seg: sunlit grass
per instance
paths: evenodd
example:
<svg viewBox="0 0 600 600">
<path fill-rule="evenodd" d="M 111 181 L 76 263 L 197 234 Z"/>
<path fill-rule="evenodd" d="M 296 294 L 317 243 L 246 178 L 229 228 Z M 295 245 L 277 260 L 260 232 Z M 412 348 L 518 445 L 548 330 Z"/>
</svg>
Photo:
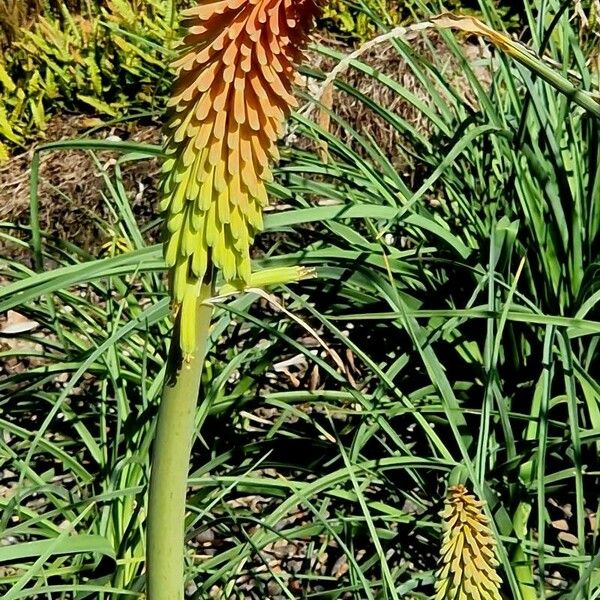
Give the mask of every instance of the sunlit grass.
<svg viewBox="0 0 600 600">
<path fill-rule="evenodd" d="M 210 402 L 193 453 L 188 510 L 190 597 L 371 598 L 432 598 L 441 532 L 440 512 L 447 485 L 463 483 L 484 501 L 497 548 L 504 593 L 511 598 L 594 598 L 598 593 L 598 451 L 600 447 L 598 279 L 596 273 L 600 193 L 598 120 L 498 52 L 482 60 L 493 76 L 484 85 L 465 60 L 462 64 L 472 103 L 443 76 L 443 67 L 399 40 L 393 45 L 429 91 L 429 100 L 418 100 L 399 82 L 357 60 L 352 66 L 421 108 L 432 129 L 426 136 L 393 110 L 369 103 L 387 126 L 400 131 L 414 158 L 415 181 L 396 171 L 372 141 L 332 113 L 331 120 L 347 139 L 339 140 L 302 115 L 293 122 L 295 141 L 284 148 L 271 195 L 288 208 L 268 213 L 264 222 L 272 251 L 255 257 L 257 267 L 299 264 L 318 268 L 319 278 L 276 291 L 278 302 L 318 333 L 326 349 L 303 327 L 263 299 L 248 295 L 219 302 L 202 390 Z M 147 459 L 162 379 L 169 323 L 160 247 L 147 245 L 115 172 L 107 199 L 120 219 L 113 226 L 131 250 L 91 262 L 33 224 L 34 252 L 47 267 L 37 273 L 21 262 L 3 260 L 0 311 L 15 310 L 39 324 L 34 330 L 2 337 L 4 361 L 17 356 L 24 366 L 1 381 L 0 454 L 9 492 L 2 495 L 1 587 L 7 598 L 109 598 L 142 593 Z M 539 3 L 531 2 L 530 46 L 563 66 L 562 74 L 597 93 L 588 47 L 578 46 L 578 24 L 569 6 L 553 21 L 562 4 L 545 2 L 546 19 L 538 18 Z M 126 161 L 157 154 L 156 147 L 109 143 Z M 462 39 L 447 32 L 442 35 L 452 53 L 462 58 Z M 99 152 L 98 142 L 62 142 L 59 147 Z M 32 232 L 4 226 L 2 238 L 30 239 Z M 340 77 L 337 86 L 360 102 L 369 101 Z M 481 3 L 489 21 L 498 25 L 491 3 Z M 319 49 L 339 61 L 341 52 Z"/>
</svg>

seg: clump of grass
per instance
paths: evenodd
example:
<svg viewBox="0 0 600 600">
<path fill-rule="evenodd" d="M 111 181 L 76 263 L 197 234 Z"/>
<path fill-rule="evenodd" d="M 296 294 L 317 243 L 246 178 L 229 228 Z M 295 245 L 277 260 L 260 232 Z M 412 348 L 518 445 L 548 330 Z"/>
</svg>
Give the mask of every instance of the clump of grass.
<svg viewBox="0 0 600 600">
<path fill-rule="evenodd" d="M 435 500 L 458 471 L 480 501 L 494 542 L 505 596 L 519 600 L 555 595 L 583 598 L 597 596 L 597 507 L 600 390 L 595 375 L 599 349 L 598 296 L 594 273 L 598 241 L 597 201 L 599 152 L 597 119 L 566 94 L 493 48 L 471 64 L 458 35 L 446 30 L 440 34 L 465 73 L 459 86 L 443 77 L 447 60 L 400 39 L 387 42 L 422 84 L 427 102 L 409 86 L 357 57 L 350 67 L 397 94 L 398 102 L 383 105 L 339 76 L 334 84 L 406 141 L 408 161 L 400 173 L 374 138 L 330 110 L 331 121 L 354 143 L 346 144 L 301 111 L 295 117 L 269 192 L 282 204 L 265 213 L 265 236 L 257 239 L 264 252 L 253 256 L 253 269 L 299 264 L 319 269 L 319 279 L 280 289 L 256 304 L 252 295 L 216 299 L 200 392 L 207 401 L 194 412 L 195 422 L 206 424 L 196 437 L 188 482 L 185 573 L 191 597 L 352 597 L 357 599 L 434 597 L 439 518 Z M 37 273 L 12 260 L 3 266 L 0 310 L 16 309 L 41 329 L 13 332 L 4 359 L 25 358 L 0 384 L 3 435 L 0 441 L 11 496 L 0 496 L 6 524 L 0 559 L 12 569 L 0 584 L 5 595 L 42 594 L 66 600 L 77 594 L 101 598 L 143 593 L 148 452 L 165 371 L 162 357 L 170 330 L 168 293 L 159 277 L 165 267 L 160 246 L 148 246 L 132 215 L 118 175 L 106 178 L 109 203 L 118 207 L 115 227 L 132 250 L 97 261 L 42 234 L 34 218 L 32 226 L 42 264 L 59 268 Z M 525 2 L 529 25 L 521 38 L 530 48 L 526 56 L 559 71 L 554 74 L 593 99 L 597 89 L 590 48 L 579 46 L 577 15 L 564 2 Z M 137 161 L 161 149 L 120 144 L 121 161 Z M 480 2 L 488 23 L 503 27 L 492 3 Z M 310 93 L 326 75 L 308 70 Z M 346 51 L 319 49 L 335 61 L 344 60 Z M 421 111 L 426 127 L 414 127 L 413 109 Z M 99 146 L 81 141 L 71 145 L 94 153 Z M 481 86 L 480 68 L 491 75 Z"/>
</svg>

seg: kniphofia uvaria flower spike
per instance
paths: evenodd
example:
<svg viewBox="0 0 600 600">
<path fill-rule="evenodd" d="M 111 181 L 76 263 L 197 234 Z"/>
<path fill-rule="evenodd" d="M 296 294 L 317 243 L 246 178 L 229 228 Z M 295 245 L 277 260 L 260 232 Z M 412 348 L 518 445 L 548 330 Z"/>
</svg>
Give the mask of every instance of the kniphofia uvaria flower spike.
<svg viewBox="0 0 600 600">
<path fill-rule="evenodd" d="M 161 209 L 166 212 L 165 258 L 170 271 L 171 292 L 176 310 L 180 311 L 180 343 L 184 356 L 194 352 L 194 315 L 203 282 L 215 266 L 227 281 L 247 282 L 251 274 L 250 247 L 254 236 L 262 227 L 262 210 L 267 203 L 266 184 L 272 179 L 271 163 L 278 158 L 277 139 L 282 135 L 285 118 L 296 104 L 292 89 L 298 63 L 317 9 L 312 0 L 218 0 L 205 2 L 184 12 L 182 25 L 187 29 L 180 58 L 175 62 L 177 78 L 170 103 L 170 115 L 167 127 L 167 158 L 164 165 Z"/>
<path fill-rule="evenodd" d="M 183 13 L 182 26 L 187 30 L 179 58 L 176 62 L 177 76 L 170 104 L 161 203 L 166 222 L 165 258 L 170 270 L 170 283 L 176 316 L 174 333 L 178 338 L 171 345 L 157 422 L 148 499 L 147 554 L 147 600 L 183 600 L 185 523 L 189 460 L 202 372 L 213 308 L 206 301 L 215 288 L 214 269 L 220 270 L 227 287 L 238 289 L 265 281 L 265 270 L 251 275 L 250 246 L 254 234 L 262 228 L 262 210 L 267 202 L 266 184 L 272 179 L 270 165 L 277 157 L 276 141 L 283 132 L 284 121 L 295 103 L 292 92 L 294 64 L 298 62 L 317 8 L 312 0 L 208 0 Z M 269 274 L 273 278 L 287 281 L 305 276 L 301 269 Z"/>
<path fill-rule="evenodd" d="M 450 488 L 442 515 L 443 521 L 443 536 L 440 561 L 441 565 L 436 575 L 436 591 L 435 600 L 502 600 L 499 591 L 501 580 L 496 570 L 498 566 L 495 550 L 495 544 L 488 520 L 482 511 L 483 503 L 470 494 L 462 484 Z"/>
</svg>

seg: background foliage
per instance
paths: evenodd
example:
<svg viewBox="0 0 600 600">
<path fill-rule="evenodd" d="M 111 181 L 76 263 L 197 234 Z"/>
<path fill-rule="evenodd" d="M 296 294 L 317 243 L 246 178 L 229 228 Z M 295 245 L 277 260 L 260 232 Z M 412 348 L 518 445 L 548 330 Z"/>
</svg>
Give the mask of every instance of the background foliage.
<svg viewBox="0 0 600 600">
<path fill-rule="evenodd" d="M 30 134 L 43 132 L 50 115 L 58 109 L 83 110 L 110 117 L 147 111 L 153 107 L 157 97 L 164 96 L 168 89 L 168 76 L 165 80 L 165 59 L 174 44 L 174 3 L 166 0 L 110 0 L 106 3 L 86 2 L 70 4 L 45 2 L 27 12 L 19 1 L 10 11 L 10 0 L 5 0 L 4 10 L 0 4 L 0 21 L 5 23 L 5 51 L 0 59 L 0 139 L 13 144 L 23 144 Z"/>
<path fill-rule="evenodd" d="M 64 2 L 52 0 L 0 0 L 0 108 L 0 160 L 7 158 L 10 147 L 22 146 L 30 139 L 43 134 L 49 118 L 59 110 L 95 113 L 104 117 L 117 117 L 161 109 L 168 90 L 165 64 L 174 44 L 174 16 L 177 9 L 189 5 L 191 0 L 75 0 Z M 332 0 L 324 6 L 324 26 L 350 41 L 364 41 L 383 28 L 403 21 L 421 18 L 438 7 L 429 7 L 417 0 L 400 5 L 380 0 L 366 0 L 357 4 L 343 0 Z M 452 0 L 444 9 L 464 8 L 463 3 Z"/>
<path fill-rule="evenodd" d="M 338 45 L 315 43 L 301 110 L 293 117 L 271 193 L 277 202 L 256 245 L 255 268 L 301 263 L 318 269 L 318 279 L 274 291 L 274 298 L 249 294 L 220 300 L 206 370 L 190 479 L 188 534 L 189 597 L 196 598 L 431 598 L 441 531 L 439 512 L 447 484 L 464 483 L 487 503 L 506 598 L 593 599 L 600 593 L 598 509 L 600 430 L 599 340 L 600 153 L 598 120 L 512 59 L 464 35 L 447 32 L 389 41 L 352 60 L 350 70 L 337 79 L 331 109 L 310 107 L 327 72 L 350 51 Z M 95 156 L 115 237 L 98 259 L 40 229 L 33 195 L 31 228 L 2 224 L 2 240 L 37 258 L 37 270 L 8 257 L 3 261 L 0 311 L 12 311 L 2 325 L 4 377 L 0 383 L 0 460 L 3 468 L 0 588 L 7 598 L 91 598 L 140 597 L 143 586 L 143 548 L 148 458 L 170 327 L 160 247 L 147 240 L 150 223 L 136 223 L 122 176 L 128 165 L 157 158 L 161 149 L 148 144 L 81 140 L 41 147 L 42 153 L 79 149 Z M 597 4 L 525 1 L 520 38 L 561 77 L 598 96 Z M 164 68 L 157 48 L 155 71 L 148 75 L 145 59 L 118 75 L 124 83 L 112 83 L 110 70 L 101 71 L 102 89 L 114 90 L 111 107 L 136 98 L 135 77 L 163 77 Z M 494 3 L 483 1 L 475 8 L 494 27 L 514 26 Z M 120 17 L 116 31 L 140 32 L 141 22 Z M 146 34 L 121 38 L 147 53 Z M 375 132 L 397 140 L 386 153 Z M 384 27 L 363 8 L 369 28 Z M 403 75 L 385 69 L 401 62 Z"/>
</svg>

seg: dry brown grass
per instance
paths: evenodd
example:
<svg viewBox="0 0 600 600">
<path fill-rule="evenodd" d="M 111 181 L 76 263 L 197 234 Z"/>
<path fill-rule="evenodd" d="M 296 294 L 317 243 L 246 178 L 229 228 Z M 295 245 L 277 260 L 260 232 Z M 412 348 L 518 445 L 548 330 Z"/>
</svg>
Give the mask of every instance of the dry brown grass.
<svg viewBox="0 0 600 600">
<path fill-rule="evenodd" d="M 82 151 L 60 151 L 44 153 L 41 160 L 40 181 L 40 220 L 42 229 L 50 231 L 61 239 L 73 242 L 87 250 L 94 251 L 106 241 L 107 234 L 98 223 L 112 220 L 103 195 L 107 188 L 90 154 Z M 32 151 L 14 156 L 0 167 L 0 221 L 27 224 L 29 217 L 29 182 Z M 147 223 L 156 216 L 156 181 L 160 167 L 156 160 L 127 163 L 123 166 L 124 184 L 135 213 L 141 222 Z M 160 126 L 135 124 L 104 129 L 92 137 L 99 138 L 109 137 L 145 143 L 160 143 Z M 90 124 L 88 116 L 55 117 L 50 123 L 46 135 L 48 140 L 70 139 L 84 135 Z M 97 156 L 103 168 L 110 174 L 116 156 L 109 152 L 98 152 Z"/>
<path fill-rule="evenodd" d="M 335 89 L 330 103 L 335 114 L 345 121 L 361 135 L 371 138 L 399 171 L 411 170 L 413 162 L 406 150 L 412 150 L 400 133 L 367 106 L 348 93 Z M 384 84 L 350 67 L 339 77 L 378 104 L 396 114 L 421 133 L 428 137 L 431 133 L 431 122 L 421 110 L 405 100 Z M 476 102 L 462 67 L 436 32 L 429 31 L 424 34 L 413 34 L 409 41 L 413 50 L 421 55 L 424 61 L 436 64 L 443 77 L 451 83 L 464 100 L 475 108 Z M 397 82 L 427 106 L 432 104 L 431 95 L 392 44 L 388 41 L 363 53 L 359 59 L 379 73 L 387 76 Z M 489 55 L 488 46 L 464 41 L 463 46 L 464 57 L 473 65 L 480 80 L 485 86 L 491 83 L 490 72 L 478 66 L 477 62 Z M 329 130 L 364 157 L 365 152 L 343 126 L 337 125 L 331 120 Z M 336 62 L 315 52 L 310 58 L 312 65 L 328 75 L 335 67 Z M 432 81 L 440 93 L 444 94 L 443 87 Z M 310 114 L 317 120 L 318 114 L 314 111 Z M 318 87 L 309 91 L 314 94 Z M 323 43 L 332 43 L 325 40 L 319 40 Z"/>
</svg>

